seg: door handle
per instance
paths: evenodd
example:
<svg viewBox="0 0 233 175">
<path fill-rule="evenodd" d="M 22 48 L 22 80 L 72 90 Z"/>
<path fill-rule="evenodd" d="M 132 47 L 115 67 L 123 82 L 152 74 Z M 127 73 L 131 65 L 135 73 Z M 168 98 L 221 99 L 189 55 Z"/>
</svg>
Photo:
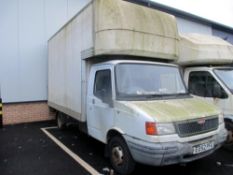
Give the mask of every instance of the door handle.
<svg viewBox="0 0 233 175">
<path fill-rule="evenodd" d="M 92 104 L 95 104 L 95 99 L 92 99 Z"/>
</svg>

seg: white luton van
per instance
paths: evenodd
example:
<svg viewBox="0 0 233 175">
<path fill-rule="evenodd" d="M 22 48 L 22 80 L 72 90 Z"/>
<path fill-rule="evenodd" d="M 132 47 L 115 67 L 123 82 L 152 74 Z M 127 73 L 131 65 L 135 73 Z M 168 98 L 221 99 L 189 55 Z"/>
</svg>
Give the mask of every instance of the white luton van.
<svg viewBox="0 0 233 175">
<path fill-rule="evenodd" d="M 77 120 L 81 130 L 85 131 L 88 135 L 106 144 L 106 152 L 114 169 L 121 174 L 129 174 L 134 170 L 135 162 L 151 165 L 158 166 L 189 162 L 206 156 L 212 153 L 222 145 L 226 138 L 227 133 L 224 127 L 223 117 L 215 106 L 204 101 L 189 95 L 181 77 L 178 65 L 167 63 L 178 59 L 178 36 L 176 20 L 173 16 L 145 7 L 119 0 L 93 0 L 62 28 L 49 40 L 48 77 L 48 105 L 57 111 L 58 126 L 63 127 L 69 117 Z"/>
<path fill-rule="evenodd" d="M 228 130 L 228 138 L 225 146 L 233 150 L 233 66 L 233 45 L 222 39 L 217 37 L 199 34 L 183 34 L 180 38 L 179 56 L 178 63 L 183 66 L 184 70 L 184 76 L 185 82 L 189 90 L 189 92 L 208 101 L 209 102 L 218 106 L 222 110 L 227 130 Z"/>
</svg>

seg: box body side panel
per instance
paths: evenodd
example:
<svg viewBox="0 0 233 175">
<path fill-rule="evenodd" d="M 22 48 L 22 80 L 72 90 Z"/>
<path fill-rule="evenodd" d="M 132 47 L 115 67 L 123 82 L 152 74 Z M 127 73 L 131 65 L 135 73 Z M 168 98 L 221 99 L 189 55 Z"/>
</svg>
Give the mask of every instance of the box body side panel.
<svg viewBox="0 0 233 175">
<path fill-rule="evenodd" d="M 119 0 L 96 0 L 95 3 L 95 54 L 98 55 L 110 54 L 115 55 L 133 55 L 137 56 L 148 57 L 156 59 L 158 58 L 166 60 L 176 60 L 178 53 L 178 31 L 175 17 L 160 11 L 142 6 Z"/>
<path fill-rule="evenodd" d="M 82 72 L 83 53 L 93 48 L 93 4 L 91 4 L 71 21 L 62 29 L 49 41 L 48 70 L 48 101 L 50 106 L 67 114 L 81 121 L 85 121 L 85 116 L 81 113 L 86 113 L 82 109 L 82 101 L 82 93 L 87 91 L 82 89 Z"/>
</svg>

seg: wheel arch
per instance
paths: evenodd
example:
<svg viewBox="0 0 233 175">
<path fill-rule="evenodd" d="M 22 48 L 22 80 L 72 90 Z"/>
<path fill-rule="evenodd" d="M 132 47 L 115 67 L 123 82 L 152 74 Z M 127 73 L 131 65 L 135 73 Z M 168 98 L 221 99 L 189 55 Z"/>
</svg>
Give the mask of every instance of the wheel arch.
<svg viewBox="0 0 233 175">
<path fill-rule="evenodd" d="M 125 174 L 123 175 L 131 174 L 133 171 L 135 167 L 135 162 L 132 156 L 124 137 L 124 132 L 121 130 L 115 128 L 110 130 L 109 131 L 107 135 L 108 143 L 108 152 L 107 156 L 108 158 L 109 156 L 112 167 L 120 174 Z"/>
<path fill-rule="evenodd" d="M 106 143 L 108 143 L 112 137 L 117 136 L 121 136 L 124 140 L 124 137 L 122 135 L 126 134 L 120 129 L 118 128 L 113 128 L 109 130 L 106 136 Z"/>
</svg>

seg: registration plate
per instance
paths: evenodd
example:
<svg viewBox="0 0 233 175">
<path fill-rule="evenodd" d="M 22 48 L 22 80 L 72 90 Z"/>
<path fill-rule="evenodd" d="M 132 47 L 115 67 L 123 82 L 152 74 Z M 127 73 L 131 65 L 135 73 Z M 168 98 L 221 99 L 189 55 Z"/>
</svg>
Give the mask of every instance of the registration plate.
<svg viewBox="0 0 233 175">
<path fill-rule="evenodd" d="M 198 145 L 194 146 L 193 149 L 193 154 L 197 154 L 210 150 L 214 148 L 214 142 L 207 142 L 209 143 L 205 143 Z"/>
</svg>

